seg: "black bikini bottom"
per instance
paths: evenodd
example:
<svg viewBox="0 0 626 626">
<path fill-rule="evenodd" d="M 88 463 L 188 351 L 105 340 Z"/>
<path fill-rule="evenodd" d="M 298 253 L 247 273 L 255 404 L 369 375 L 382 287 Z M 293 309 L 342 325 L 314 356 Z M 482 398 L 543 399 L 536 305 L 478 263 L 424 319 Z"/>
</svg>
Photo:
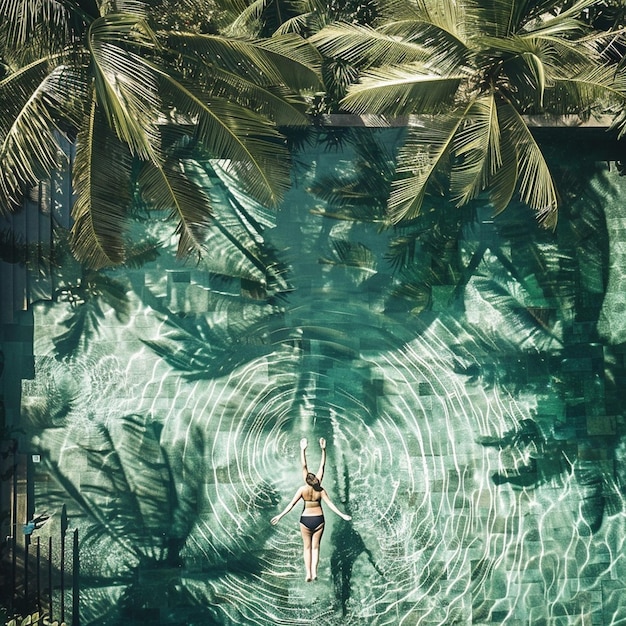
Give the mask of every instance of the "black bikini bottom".
<svg viewBox="0 0 626 626">
<path fill-rule="evenodd" d="M 300 516 L 300 523 L 303 525 L 309 530 L 313 532 L 319 529 L 324 523 L 324 515 L 315 515 L 311 516 Z"/>
</svg>

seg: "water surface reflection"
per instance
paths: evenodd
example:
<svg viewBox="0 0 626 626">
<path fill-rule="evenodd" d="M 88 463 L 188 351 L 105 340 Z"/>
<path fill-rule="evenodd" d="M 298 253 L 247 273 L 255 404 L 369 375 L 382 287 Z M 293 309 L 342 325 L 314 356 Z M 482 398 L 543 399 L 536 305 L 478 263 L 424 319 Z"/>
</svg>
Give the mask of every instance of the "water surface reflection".
<svg viewBox="0 0 626 626">
<path fill-rule="evenodd" d="M 81 532 L 81 598 L 84 623 L 243 624 L 322 624 L 620 623 L 625 619 L 623 468 L 623 346 L 595 326 L 602 311 L 612 258 L 606 227 L 606 205 L 617 197 L 620 181 L 603 165 L 579 178 L 556 234 L 539 231 L 521 206 L 494 220 L 480 204 L 469 214 L 442 212 L 435 199 L 422 218 L 398 231 L 380 230 L 380 200 L 359 192 L 359 176 L 372 176 L 372 153 L 382 159 L 377 187 L 383 190 L 396 136 L 382 132 L 356 135 L 344 152 L 326 152 L 318 142 L 306 147 L 283 210 L 276 217 L 227 186 L 215 188 L 223 203 L 222 223 L 201 266 L 182 268 L 167 255 L 141 269 L 112 275 L 126 287 L 125 315 L 99 301 L 96 332 L 67 348 L 68 332 L 78 332 L 76 310 L 62 303 L 38 305 L 35 312 L 36 379 L 24 383 L 24 413 L 32 418 L 34 443 L 43 456 L 50 480 L 38 477 L 37 505 L 50 511 L 68 502 L 68 515 Z M 304 584 L 296 513 L 274 528 L 268 523 L 300 484 L 298 441 L 326 437 L 329 454 L 325 484 L 353 521 L 339 524 L 329 516 L 317 583 Z"/>
</svg>

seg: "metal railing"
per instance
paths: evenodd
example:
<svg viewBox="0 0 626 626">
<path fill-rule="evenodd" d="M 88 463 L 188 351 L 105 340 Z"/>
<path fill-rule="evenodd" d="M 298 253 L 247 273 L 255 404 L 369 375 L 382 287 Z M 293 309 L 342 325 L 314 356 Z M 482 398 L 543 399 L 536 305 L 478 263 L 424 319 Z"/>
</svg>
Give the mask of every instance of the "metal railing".
<svg viewBox="0 0 626 626">
<path fill-rule="evenodd" d="M 46 616 L 48 621 L 56 620 L 72 626 L 80 626 L 79 607 L 79 530 L 69 528 L 65 506 L 54 516 L 32 514 L 32 501 L 29 468 L 32 462 L 25 454 L 18 453 L 14 439 L 2 443 L 3 461 L 2 473 L 3 505 L 8 500 L 9 507 L 7 523 L 3 524 L 2 559 L 0 574 L 0 592 L 1 604 L 9 616 L 36 613 Z"/>
</svg>

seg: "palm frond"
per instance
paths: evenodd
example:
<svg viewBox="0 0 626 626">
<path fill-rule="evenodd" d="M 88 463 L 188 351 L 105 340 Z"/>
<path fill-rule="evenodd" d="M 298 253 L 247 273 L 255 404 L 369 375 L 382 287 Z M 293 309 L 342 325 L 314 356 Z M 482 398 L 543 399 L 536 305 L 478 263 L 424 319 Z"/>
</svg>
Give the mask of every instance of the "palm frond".
<svg viewBox="0 0 626 626">
<path fill-rule="evenodd" d="M 429 114 L 442 112 L 452 104 L 464 76 L 460 74 L 449 76 L 442 76 L 434 74 L 422 64 L 410 64 L 400 67 L 385 67 L 364 72 L 363 77 L 359 83 L 350 87 L 347 96 L 342 100 L 342 104 L 347 110 L 359 114 L 374 112 L 379 114 L 402 115 L 414 113 Z"/>
<path fill-rule="evenodd" d="M 476 4 L 473 8 L 473 13 L 480 22 L 479 26 L 470 36 L 475 44 L 484 37 L 491 37 L 499 39 L 506 39 L 516 32 L 519 27 L 518 20 L 518 11 L 525 15 L 525 12 L 519 11 L 519 5 L 522 3 L 517 3 L 511 0 L 493 0 L 493 2 Z"/>
<path fill-rule="evenodd" d="M 131 199 L 130 188 L 131 157 L 126 146 L 114 136 L 93 101 L 90 115 L 77 137 L 78 147 L 74 164 L 73 180 L 76 199 L 72 210 L 73 224 L 70 240 L 76 259 L 95 269 L 121 263 L 124 258 L 124 244 L 121 231 L 126 211 Z"/>
<path fill-rule="evenodd" d="M 148 12 L 151 7 L 151 0 L 115 0 L 114 9 L 116 12 L 129 14 L 141 18 L 147 17 Z M 106 2 L 102 5 L 107 6 Z"/>
<path fill-rule="evenodd" d="M 71 77 L 58 68 L 51 73 L 47 72 L 47 59 L 41 59 L 10 74 L 0 82 L 0 105 L 2 112 L 0 119 L 0 161 L 4 165 L 0 170 L 0 211 L 6 211 L 18 205 L 24 192 L 46 177 L 54 170 L 62 166 L 61 157 L 64 153 L 59 141 L 61 136 L 55 113 L 58 102 L 63 99 L 61 91 L 71 89 L 74 84 Z M 67 81 L 62 80 L 67 76 Z"/>
<path fill-rule="evenodd" d="M 415 15 L 417 19 L 422 21 L 435 27 L 442 33 L 446 33 L 448 42 L 452 39 L 460 42 L 464 42 L 468 33 L 468 26 L 472 24 L 471 13 L 474 5 L 470 2 L 449 2 L 446 0 L 417 0 L 415 4 Z"/>
<path fill-rule="evenodd" d="M 463 111 L 458 113 L 438 117 L 435 123 L 430 123 L 424 126 L 410 128 L 407 138 L 398 155 L 396 172 L 397 178 L 393 181 L 388 206 L 391 222 L 396 224 L 404 220 L 414 218 L 419 215 L 427 190 L 437 173 L 448 167 L 455 135 L 465 119 Z"/>
<path fill-rule="evenodd" d="M 499 103 L 498 110 L 501 126 L 509 135 L 511 141 L 517 152 L 519 189 L 522 200 L 536 212 L 538 220 L 547 227 L 552 227 L 556 226 L 558 200 L 554 182 L 542 152 L 518 111 L 508 102 Z"/>
<path fill-rule="evenodd" d="M 179 238 L 177 255 L 183 259 L 192 253 L 201 254 L 207 235 L 207 230 L 211 222 L 212 214 L 209 198 L 186 176 L 177 159 L 168 159 L 161 165 L 157 165 L 151 162 L 144 162 L 138 180 L 142 196 L 154 209 L 170 211 L 172 218 L 177 224 L 176 233 Z"/>
<path fill-rule="evenodd" d="M 78 15 L 85 19 L 89 17 L 78 7 L 67 8 L 66 3 L 58 1 L 49 1 L 45 2 L 29 0 L 0 0 L 0 22 L 7 27 L 4 30 L 6 36 L 5 45 L 11 48 L 18 48 L 29 45 L 35 33 L 37 37 L 58 49 L 62 46 L 62 42 L 67 42 L 71 27 L 72 15 Z"/>
<path fill-rule="evenodd" d="M 303 36 L 306 32 L 312 17 L 315 14 L 308 12 L 293 17 L 284 21 L 275 31 L 275 35 L 296 34 Z"/>
<path fill-rule="evenodd" d="M 616 104 L 620 107 L 626 107 L 626 73 L 616 73 L 614 66 L 603 65 L 590 68 L 573 76 L 552 76 L 552 85 L 546 95 L 546 108 L 552 112 L 559 114 L 564 114 L 586 110 L 592 106 L 602 104 L 606 107 L 612 104 Z"/>
<path fill-rule="evenodd" d="M 255 0 L 247 6 L 241 7 L 234 20 L 226 28 L 220 29 L 225 35 L 237 37 L 242 35 L 270 36 L 278 31 L 284 23 L 302 13 L 304 3 L 300 0 Z"/>
<path fill-rule="evenodd" d="M 321 59 L 316 49 L 308 42 L 299 36 L 292 34 L 282 35 L 263 40 L 250 40 L 229 38 L 219 35 L 201 35 L 186 33 L 171 33 L 168 39 L 169 45 L 175 49 L 193 48 L 195 53 L 200 55 L 206 62 L 260 85 L 284 85 L 297 92 L 321 88 L 319 73 Z"/>
<path fill-rule="evenodd" d="M 237 73 L 218 67 L 210 67 L 194 58 L 184 61 L 186 65 L 183 74 L 189 78 L 182 79 L 173 72 L 168 73 L 169 88 L 164 91 L 169 99 L 164 102 L 179 114 L 181 107 L 178 100 L 186 94 L 187 87 L 183 87 L 182 92 L 176 85 L 178 80 L 187 85 L 202 99 L 209 102 L 216 98 L 231 101 L 245 108 L 259 113 L 279 126 L 303 126 L 308 124 L 309 120 L 303 111 L 304 103 L 299 101 L 286 87 L 261 85 Z"/>
<path fill-rule="evenodd" d="M 428 65 L 450 72 L 468 63 L 471 53 L 468 40 L 461 39 L 457 32 L 451 32 L 442 28 L 438 25 L 419 19 L 407 19 L 405 20 L 395 20 L 381 24 L 378 28 L 379 32 L 396 39 L 400 38 L 404 46 L 411 45 L 428 50 Z"/>
<path fill-rule="evenodd" d="M 128 145 L 132 153 L 143 159 L 158 160 L 159 131 L 157 126 L 160 110 L 160 102 L 157 79 L 150 64 L 144 61 L 143 54 L 136 54 L 127 45 L 129 40 L 145 51 L 153 47 L 155 37 L 143 23 L 137 21 L 137 16 L 114 13 L 98 19 L 90 27 L 88 44 L 95 73 L 96 97 L 109 123 L 120 139 Z"/>
<path fill-rule="evenodd" d="M 225 160 L 224 166 L 232 175 L 239 176 L 242 183 L 253 197 L 268 205 L 276 205 L 289 186 L 289 156 L 281 136 L 271 121 L 252 111 L 224 98 L 213 98 L 209 100 L 194 85 L 175 80 L 172 75 L 162 77 L 178 93 L 176 102 L 180 105 L 177 109 L 179 114 L 195 121 L 194 134 L 200 143 L 202 148 L 211 158 Z"/>
<path fill-rule="evenodd" d="M 560 5 L 557 11 L 550 13 L 544 11 L 542 15 L 534 18 L 532 14 L 528 14 L 523 26 L 523 32 L 531 32 L 537 35 L 551 35 L 561 37 L 575 33 L 582 33 L 589 28 L 580 18 L 583 12 L 597 3 L 597 0 L 578 0 L 563 10 L 562 3 L 557 3 Z"/>
<path fill-rule="evenodd" d="M 429 50 L 420 45 L 413 42 L 400 40 L 395 32 L 387 33 L 369 27 L 347 24 L 332 24 L 310 37 L 309 41 L 316 45 L 323 54 L 332 58 L 340 58 L 350 63 L 365 67 L 427 61 L 430 55 Z M 391 25 L 385 25 L 386 29 L 391 29 Z"/>
<path fill-rule="evenodd" d="M 500 161 L 497 169 L 491 173 L 488 184 L 488 195 L 497 215 L 506 209 L 513 197 L 517 187 L 518 175 L 519 171 L 518 166 L 517 154 L 514 141 L 507 129 L 500 127 L 499 131 L 501 136 L 500 145 Z"/>
<path fill-rule="evenodd" d="M 525 54 L 534 54 L 548 67 L 561 67 L 574 72 L 589 64 L 590 58 L 599 58 L 598 54 L 594 52 L 590 46 L 581 45 L 578 41 L 532 33 L 524 35 L 512 35 L 506 38 L 502 37 L 481 36 L 475 40 L 481 49 L 481 54 L 491 58 L 504 59 L 507 64 L 518 57 Z M 510 76 L 514 72 L 507 67 L 506 74 Z"/>
<path fill-rule="evenodd" d="M 261 17 L 268 0 L 254 0 L 246 6 L 241 6 L 232 22 L 220 29 L 223 34 L 233 37 L 250 36 L 256 36 L 261 26 Z"/>
<path fill-rule="evenodd" d="M 495 98 L 493 94 L 487 94 L 483 97 L 477 98 L 468 110 L 464 124 L 455 135 L 454 144 L 455 162 L 452 169 L 450 183 L 452 196 L 460 206 L 477 197 L 480 192 L 487 186 L 489 179 L 497 169 L 501 166 L 502 160 L 498 119 Z"/>
<path fill-rule="evenodd" d="M 511 83 L 518 86 L 519 94 L 525 94 L 526 98 L 539 108 L 543 108 L 544 97 L 546 86 L 546 70 L 540 56 L 535 52 L 528 51 L 523 53 L 518 56 L 518 70 L 510 73 Z M 520 99 L 522 106 L 524 101 Z"/>
<path fill-rule="evenodd" d="M 318 89 L 321 85 L 319 76 L 322 59 L 317 50 L 307 39 L 295 34 L 287 33 L 256 41 L 256 49 L 265 51 L 267 57 L 278 70 L 278 75 L 285 85 L 297 91 L 302 90 Z"/>
</svg>

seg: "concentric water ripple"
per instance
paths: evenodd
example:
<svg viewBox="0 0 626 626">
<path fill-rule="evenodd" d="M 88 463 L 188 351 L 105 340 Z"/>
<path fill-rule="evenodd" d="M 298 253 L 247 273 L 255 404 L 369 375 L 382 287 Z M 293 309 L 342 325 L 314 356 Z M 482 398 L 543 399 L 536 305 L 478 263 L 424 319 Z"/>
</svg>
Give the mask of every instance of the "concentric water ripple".
<svg viewBox="0 0 626 626">
<path fill-rule="evenodd" d="M 195 410 L 169 418 L 164 434 L 165 448 L 180 451 L 185 491 L 198 490 L 198 517 L 186 543 L 190 559 L 199 554 L 219 566 L 219 560 L 235 561 L 251 551 L 260 556 L 257 570 L 221 578 L 202 587 L 208 598 L 228 604 L 231 617 L 239 611 L 251 623 L 340 623 L 344 615 L 364 623 L 434 623 L 469 622 L 477 611 L 512 611 L 530 591 L 524 585 L 534 571 L 549 594 L 564 583 L 558 573 L 567 565 L 567 550 L 555 559 L 542 534 L 557 521 L 577 550 L 590 538 L 581 538 L 575 530 L 576 495 L 570 482 L 547 484 L 545 493 L 494 486 L 492 473 L 525 463 L 523 452 L 490 449 L 478 444 L 480 435 L 498 435 L 519 425 L 531 407 L 506 395 L 501 389 L 469 384 L 467 376 L 454 373 L 449 329 L 438 322 L 404 346 L 400 338 L 373 326 L 362 329 L 363 312 L 357 312 L 351 333 L 333 333 L 332 343 L 320 338 L 317 328 L 299 327 L 300 343 L 245 365 L 221 382 L 194 388 Z M 328 512 L 321 564 L 323 583 L 304 585 L 296 510 L 271 529 L 268 519 L 282 508 L 300 484 L 298 441 L 303 436 L 309 437 L 309 462 L 313 468 L 318 463 L 317 438 L 328 439 L 329 459 L 324 484 L 335 501 L 352 515 L 354 521 L 347 525 Z M 377 349 L 354 351 L 354 332 L 376 337 Z M 552 601 L 557 606 L 564 592 L 571 602 L 569 590 L 562 587 Z M 557 568 L 550 584 L 543 569 Z M 255 602 L 234 601 L 241 595 Z"/>
<path fill-rule="evenodd" d="M 615 611 L 607 623 L 619 623 L 625 607 L 617 584 L 624 572 L 624 517 L 620 509 L 595 533 L 585 532 L 586 520 L 581 508 L 590 489 L 573 474 L 558 472 L 542 484 L 525 487 L 494 483 L 493 475 L 523 469 L 537 449 L 480 445 L 484 437 L 501 437 L 533 415 L 533 397 L 512 397 L 497 385 L 478 384 L 454 365 L 459 358 L 452 349 L 464 331 L 455 321 L 441 317 L 407 340 L 407 329 L 382 324 L 379 318 L 353 304 L 341 312 L 345 325 L 329 334 L 319 324 L 283 328 L 295 341 L 279 343 L 271 354 L 251 360 L 220 379 L 185 381 L 156 357 L 148 380 L 133 377 L 133 367 L 98 351 L 73 367 L 49 360 L 40 364 L 43 379 L 67 381 L 94 373 L 96 389 L 103 371 L 108 400 L 88 412 L 88 420 L 76 418 L 89 408 L 83 401 L 71 409 L 69 428 L 51 430 L 37 440 L 69 481 L 77 459 L 88 458 L 96 442 L 130 411 L 163 426 L 159 444 L 165 454 L 177 497 L 168 533 L 181 542 L 182 569 L 172 573 L 177 595 L 190 606 L 207 607 L 217 624 L 468 624 L 500 620 L 585 619 L 601 595 Z M 319 462 L 318 437 L 328 439 L 328 459 L 324 483 L 332 499 L 353 517 L 349 524 L 326 511 L 327 525 L 322 545 L 319 581 L 311 585 L 304 582 L 297 508 L 274 528 L 268 523 L 300 486 L 299 439 L 309 439 L 308 460 L 314 470 Z M 160 559 L 148 540 L 145 546 L 123 555 L 123 541 L 109 557 L 111 577 L 123 580 L 144 554 Z M 121 604 L 118 584 L 107 591 L 84 591 L 93 611 L 107 600 Z M 319 320 L 334 314 L 317 309 L 310 317 Z M 141 444 L 150 451 L 146 430 Z M 153 481 L 154 496 L 161 488 Z"/>
<path fill-rule="evenodd" d="M 87 624 L 106 615 L 111 624 L 132 623 L 133 609 L 157 610 L 162 624 L 352 625 L 549 624 L 622 624 L 626 617 L 623 474 L 626 446 L 614 441 L 615 459 L 590 452 L 578 432 L 558 438 L 566 403 L 552 388 L 553 375 L 534 385 L 501 383 L 511 359 L 558 351 L 559 336 L 523 335 L 515 346 L 519 326 L 512 322 L 505 332 L 480 327 L 484 278 L 467 285 L 470 312 L 436 311 L 422 317 L 390 314 L 384 307 L 385 276 L 370 290 L 362 286 L 375 269 L 329 266 L 326 242 L 332 237 L 369 242 L 380 235 L 374 227 L 342 222 L 331 226 L 306 206 L 293 206 L 289 229 L 274 234 L 288 254 L 297 285 L 275 302 L 251 301 L 187 282 L 181 299 L 190 311 L 175 307 L 180 293 L 170 293 L 160 270 L 140 279 L 130 296 L 133 309 L 127 324 L 108 316 L 96 338 L 75 355 L 53 359 L 54 345 L 68 314 L 57 305 L 41 305 L 35 309 L 36 379 L 24 384 L 24 411 L 37 427 L 33 440 L 49 474 L 38 486 L 37 500 L 53 510 L 67 503 L 69 517 L 81 533 L 82 619 Z M 324 485 L 334 502 L 353 517 L 348 524 L 327 510 L 319 579 L 305 584 L 298 506 L 276 526 L 269 525 L 301 484 L 299 440 L 307 436 L 309 466 L 318 469 L 320 436 L 329 442 Z M 493 318 L 502 324 L 519 312 L 506 309 Z M 195 324 L 193 342 L 184 336 L 185 324 Z M 189 292 L 206 304 L 198 314 Z M 497 263 L 497 255 L 486 254 L 484 263 Z M 243 254 L 236 270 L 246 269 Z M 498 361 L 502 344 L 509 352 Z"/>
</svg>

